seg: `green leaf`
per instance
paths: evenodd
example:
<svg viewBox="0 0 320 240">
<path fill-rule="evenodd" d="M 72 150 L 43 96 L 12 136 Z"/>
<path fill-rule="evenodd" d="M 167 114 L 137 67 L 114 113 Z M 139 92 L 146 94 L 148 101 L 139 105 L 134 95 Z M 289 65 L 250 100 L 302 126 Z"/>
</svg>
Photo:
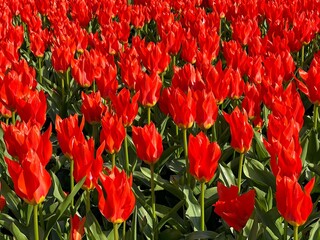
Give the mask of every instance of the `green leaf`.
<svg viewBox="0 0 320 240">
<path fill-rule="evenodd" d="M 318 221 L 312 225 L 312 228 L 310 232 L 309 240 L 319 240 L 320 238 L 320 222 Z"/>
<path fill-rule="evenodd" d="M 181 232 L 175 229 L 166 229 L 166 230 L 160 233 L 159 236 L 159 240 L 175 240 L 183 238 L 183 236 Z"/>
<path fill-rule="evenodd" d="M 6 214 L 2 213 L 0 213 L 0 226 L 2 226 L 12 233 L 15 238 L 21 240 L 28 240 L 28 237 L 22 232 L 27 232 L 27 229 L 21 224 L 10 216 Z"/>
<path fill-rule="evenodd" d="M 107 238 L 106 236 L 101 229 L 99 223 L 95 217 L 90 210 L 86 215 L 85 228 L 87 236 L 93 237 L 93 239 L 97 239 L 106 240 Z"/>
<path fill-rule="evenodd" d="M 266 212 L 261 209 L 260 208 L 258 204 L 256 204 L 256 211 L 263 225 L 267 227 L 271 230 L 272 234 L 279 239 L 281 238 L 283 229 L 282 230 L 281 224 L 279 227 L 279 223 L 277 221 L 280 217 L 277 208 L 273 208 L 267 212 Z"/>
<path fill-rule="evenodd" d="M 156 209 L 158 210 L 156 211 L 161 213 L 157 215 L 160 215 L 161 219 L 157 226 L 158 230 L 159 232 L 163 226 L 169 221 L 176 223 L 174 224 L 175 228 L 179 228 L 180 230 L 179 232 L 184 230 L 183 221 L 177 213 L 178 210 L 185 204 L 185 200 L 184 199 L 179 202 L 172 208 L 169 208 L 165 206 L 161 205 L 157 205 Z M 162 213 L 162 217 L 161 215 Z"/>
<path fill-rule="evenodd" d="M 224 185 L 228 186 L 235 185 L 235 176 L 234 176 L 232 171 L 229 166 L 228 166 L 224 163 L 220 163 L 219 166 L 219 178 L 223 183 Z"/>
<path fill-rule="evenodd" d="M 143 207 L 138 203 L 137 202 L 138 216 L 138 220 L 140 228 L 140 232 L 142 232 L 146 238 L 147 239 L 151 239 L 152 231 L 152 218 L 150 214 L 146 211 L 144 207 Z"/>
<path fill-rule="evenodd" d="M 183 189 L 183 192 L 185 196 L 187 209 L 186 212 L 186 217 L 191 221 L 194 231 L 199 231 L 201 228 L 201 209 L 200 205 L 197 200 L 193 194 L 192 190 L 188 187 L 186 185 Z"/>
<path fill-rule="evenodd" d="M 60 204 L 55 212 L 49 219 L 46 226 L 45 239 L 48 238 L 49 235 L 55 223 L 61 218 L 63 214 L 67 209 L 70 205 L 72 200 L 78 191 L 79 191 L 83 184 L 85 180 L 85 176 L 82 180 L 75 185 L 73 190 L 72 191 L 62 203 Z"/>
<path fill-rule="evenodd" d="M 275 189 L 275 178 L 271 172 L 261 163 L 258 160 L 246 158 L 244 163 L 243 170 L 245 176 L 250 179 L 254 182 L 261 186 L 268 187 L 272 187 L 272 189 Z"/>
<path fill-rule="evenodd" d="M 319 159 L 320 151 L 320 143 L 318 134 L 316 131 L 312 130 L 313 131 L 310 131 L 308 139 L 308 147 L 306 155 L 305 160 L 310 163 L 318 163 Z"/>
<path fill-rule="evenodd" d="M 268 159 L 269 158 L 269 154 L 264 145 L 261 138 L 261 133 L 254 131 L 254 142 L 256 153 L 257 151 L 258 159 L 261 159 L 259 160 L 264 161 Z"/>
<path fill-rule="evenodd" d="M 198 232 L 193 232 L 185 235 L 185 239 L 187 240 L 202 239 L 213 239 L 217 237 L 219 235 L 215 232 L 211 231 L 196 231 Z"/>
<path fill-rule="evenodd" d="M 1 181 L 1 194 L 5 197 L 7 206 L 12 212 L 17 219 L 19 219 L 21 218 L 20 211 L 19 212 L 20 208 L 19 205 L 21 201 L 20 199 L 15 193 L 7 184 L 2 178 Z"/>
<path fill-rule="evenodd" d="M 57 176 L 51 171 L 50 170 L 50 174 L 52 179 L 53 195 L 59 202 L 63 202 L 65 199 L 65 195 L 63 191 L 59 180 Z"/>
<path fill-rule="evenodd" d="M 163 151 L 163 152 L 160 158 L 155 165 L 155 169 L 156 171 L 160 169 L 163 165 L 164 166 L 169 159 L 170 161 L 171 156 L 175 154 L 175 151 L 179 148 L 181 147 L 179 146 L 175 145 L 177 146 L 173 146 L 169 147 Z"/>
</svg>

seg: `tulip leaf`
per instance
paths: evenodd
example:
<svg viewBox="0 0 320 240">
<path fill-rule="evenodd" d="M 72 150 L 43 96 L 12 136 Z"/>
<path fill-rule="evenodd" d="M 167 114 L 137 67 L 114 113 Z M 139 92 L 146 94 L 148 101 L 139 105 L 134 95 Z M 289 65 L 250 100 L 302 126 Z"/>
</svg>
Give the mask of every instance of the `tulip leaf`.
<svg viewBox="0 0 320 240">
<path fill-rule="evenodd" d="M 305 158 L 306 161 L 310 163 L 318 163 L 319 159 L 320 149 L 320 143 L 318 133 L 315 131 L 313 130 L 309 132 L 308 140 L 307 138 L 305 145 L 306 144 L 308 145 L 307 152 Z"/>
<path fill-rule="evenodd" d="M 191 221 L 193 228 L 194 231 L 199 231 L 201 228 L 201 210 L 200 205 L 193 194 L 192 190 L 188 187 L 186 185 L 183 189 L 183 192 L 185 196 L 187 209 L 186 212 L 186 217 Z"/>
<path fill-rule="evenodd" d="M 155 170 L 158 170 L 162 168 L 171 157 L 171 156 L 175 154 L 175 151 L 179 148 L 181 147 L 179 146 L 175 145 L 177 146 L 173 146 L 169 147 L 163 151 L 163 152 L 160 158 L 155 165 Z"/>
<path fill-rule="evenodd" d="M 23 233 L 21 231 L 27 232 L 27 229 L 24 228 L 24 226 L 10 216 L 6 214 L 2 213 L 0 213 L 0 226 L 2 226 L 4 227 L 11 232 L 16 239 L 23 240 L 28 240 L 28 237 Z"/>
<path fill-rule="evenodd" d="M 264 161 L 268 159 L 269 158 L 269 154 L 264 145 L 261 137 L 261 133 L 254 131 L 254 143 L 256 152 L 259 160 Z"/>
<path fill-rule="evenodd" d="M 75 185 L 73 190 L 72 191 L 67 197 L 57 208 L 55 212 L 49 219 L 46 226 L 45 239 L 48 238 L 49 235 L 52 229 L 55 224 L 61 217 L 66 210 L 70 205 L 72 200 L 78 191 L 79 191 L 83 184 L 85 180 L 85 177 Z"/>
<path fill-rule="evenodd" d="M 202 239 L 213 239 L 217 237 L 219 235 L 215 232 L 211 231 L 199 231 L 195 232 L 192 232 L 188 234 L 185 235 L 185 239 L 187 240 Z"/>
<path fill-rule="evenodd" d="M 166 229 L 166 230 L 160 233 L 159 236 L 159 240 L 175 240 L 180 239 L 184 236 L 182 234 L 179 230 L 173 229 Z"/>
<path fill-rule="evenodd" d="M 90 210 L 86 215 L 85 228 L 87 236 L 89 236 L 93 238 L 93 239 L 97 239 L 106 240 L 107 238 L 106 236 L 101 229 L 99 223 L 95 217 Z"/>
<path fill-rule="evenodd" d="M 50 174 L 52 178 L 53 194 L 54 197 L 60 202 L 61 202 L 65 199 L 65 195 L 63 191 L 59 180 L 57 176 L 51 171 L 50 170 Z"/>
<path fill-rule="evenodd" d="M 270 210 L 266 212 L 260 208 L 258 204 L 256 204 L 256 211 L 263 225 L 269 228 L 274 236 L 277 238 L 275 239 L 280 239 L 282 234 L 279 229 L 282 231 L 282 227 L 277 224 L 277 219 L 281 218 L 280 217 L 280 216 L 277 209 L 275 207 Z"/>
<path fill-rule="evenodd" d="M 310 232 L 309 240 L 319 240 L 320 238 L 320 222 L 318 221 L 312 225 L 312 228 Z"/>
<path fill-rule="evenodd" d="M 1 183 L 1 194 L 5 197 L 7 206 L 12 212 L 17 219 L 19 219 L 21 218 L 20 211 L 19 212 L 20 208 L 19 205 L 21 201 L 17 196 L 14 191 L 10 189 L 10 188 L 4 180 L 2 178 Z"/>
<path fill-rule="evenodd" d="M 228 186 L 235 185 L 235 176 L 233 174 L 232 170 L 224 163 L 220 163 L 219 166 L 219 178 L 224 184 L 224 185 Z"/>
<path fill-rule="evenodd" d="M 150 214 L 146 211 L 144 207 L 139 204 L 141 203 L 137 203 L 138 215 L 138 220 L 140 228 L 140 232 L 144 233 L 144 235 L 146 238 L 147 239 L 151 239 L 152 232 L 152 218 Z"/>
<path fill-rule="evenodd" d="M 252 159 L 246 158 L 244 164 L 243 169 L 244 175 L 248 178 L 261 186 L 267 187 L 271 186 L 273 190 L 274 188 L 275 190 L 275 178 L 271 172 L 260 162 L 254 159 Z"/>
</svg>

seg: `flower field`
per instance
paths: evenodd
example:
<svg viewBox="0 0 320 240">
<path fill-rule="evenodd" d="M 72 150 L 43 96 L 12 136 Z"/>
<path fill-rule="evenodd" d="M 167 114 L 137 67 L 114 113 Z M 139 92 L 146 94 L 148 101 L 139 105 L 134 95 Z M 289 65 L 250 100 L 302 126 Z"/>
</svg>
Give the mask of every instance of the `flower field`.
<svg viewBox="0 0 320 240">
<path fill-rule="evenodd" d="M 320 240 L 320 141 L 319 137 L 320 75 L 320 2 L 316 0 L 301 1 L 257 0 L 72 0 L 2 0 L 0 7 L 0 239 L 35 240 L 86 239 L 119 240 L 242 239 L 257 240 L 295 239 Z"/>
</svg>

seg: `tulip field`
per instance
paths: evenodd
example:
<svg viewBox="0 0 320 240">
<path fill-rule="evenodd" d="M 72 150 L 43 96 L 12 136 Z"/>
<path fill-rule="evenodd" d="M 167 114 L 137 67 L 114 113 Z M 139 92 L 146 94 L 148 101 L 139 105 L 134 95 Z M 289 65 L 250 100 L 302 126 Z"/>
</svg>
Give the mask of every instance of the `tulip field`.
<svg viewBox="0 0 320 240">
<path fill-rule="evenodd" d="M 185 239 L 248 240 L 320 240 L 320 234 L 320 23 L 320 0 L 234 0 L 1 0 L 0 6 L 0 239 L 7 240 L 181 240 Z"/>
</svg>

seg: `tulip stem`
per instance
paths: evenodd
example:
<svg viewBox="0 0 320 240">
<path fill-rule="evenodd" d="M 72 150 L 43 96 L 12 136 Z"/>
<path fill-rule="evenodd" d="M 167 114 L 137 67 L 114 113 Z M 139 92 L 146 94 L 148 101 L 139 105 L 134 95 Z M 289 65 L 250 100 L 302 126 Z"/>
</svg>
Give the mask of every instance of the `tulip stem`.
<svg viewBox="0 0 320 240">
<path fill-rule="evenodd" d="M 14 110 L 12 113 L 12 124 L 15 125 L 16 121 L 16 115 Z"/>
<path fill-rule="evenodd" d="M 35 240 L 39 240 L 39 236 L 38 221 L 38 204 L 36 204 L 36 206 L 35 204 L 33 208 L 34 220 L 34 238 Z"/>
<path fill-rule="evenodd" d="M 304 52 L 305 48 L 304 44 L 302 45 L 301 58 L 301 67 L 303 67 L 304 63 L 304 54 L 305 50 Z"/>
<path fill-rule="evenodd" d="M 241 185 L 242 171 L 244 159 L 244 153 L 240 153 L 240 160 L 238 172 L 238 193 L 240 193 Z"/>
<path fill-rule="evenodd" d="M 86 200 L 85 205 L 86 209 L 86 213 L 89 213 L 90 209 L 90 190 L 86 190 Z"/>
<path fill-rule="evenodd" d="M 111 153 L 112 167 L 113 168 L 114 168 L 116 164 L 115 163 L 115 158 L 116 156 L 114 152 L 112 155 Z"/>
<path fill-rule="evenodd" d="M 205 216 L 204 205 L 205 189 L 205 182 L 201 182 L 201 231 L 205 231 Z"/>
<path fill-rule="evenodd" d="M 124 140 L 125 160 L 125 170 L 128 176 L 129 174 L 129 158 L 128 149 L 127 128 L 125 128 L 126 132 L 126 135 Z"/>
<path fill-rule="evenodd" d="M 212 129 L 212 141 L 215 142 L 217 141 L 217 137 L 216 128 L 215 124 L 213 124 Z"/>
<path fill-rule="evenodd" d="M 71 160 L 70 165 L 70 192 L 72 192 L 74 187 L 74 178 L 73 174 L 74 170 L 74 160 Z M 72 197 L 71 204 L 72 209 L 74 205 L 74 200 Z"/>
<path fill-rule="evenodd" d="M 287 233 L 288 223 L 285 219 L 284 221 L 284 232 L 283 239 L 286 240 L 287 240 Z"/>
<path fill-rule="evenodd" d="M 316 104 L 314 104 L 314 110 L 313 114 L 314 120 L 314 129 L 317 133 L 317 129 L 318 127 L 317 128 L 318 114 L 318 105 Z"/>
<path fill-rule="evenodd" d="M 114 240 L 118 240 L 119 239 L 118 228 L 118 223 L 113 223 L 113 228 L 114 236 Z"/>
<path fill-rule="evenodd" d="M 149 107 L 147 107 L 147 124 L 149 125 L 151 121 L 151 108 Z"/>
<path fill-rule="evenodd" d="M 298 230 L 299 226 L 294 226 L 294 240 L 298 240 Z"/>
<path fill-rule="evenodd" d="M 189 166 L 188 155 L 188 151 L 187 134 L 187 129 L 185 128 L 182 129 L 183 133 L 183 141 L 184 151 L 184 155 L 186 163 L 186 175 L 188 186 L 190 186 L 191 181 L 189 171 Z"/>
<path fill-rule="evenodd" d="M 43 211 L 43 207 L 42 203 L 39 203 L 39 209 L 38 213 L 40 220 L 40 225 L 43 230 L 44 230 L 45 226 L 44 224 Z"/>
<path fill-rule="evenodd" d="M 126 221 L 124 221 L 123 224 L 122 239 L 127 239 L 125 238 L 126 236 Z"/>
<path fill-rule="evenodd" d="M 155 186 L 154 179 L 154 164 L 150 164 L 151 177 L 150 181 L 151 185 L 151 194 L 152 208 L 153 218 L 155 221 L 156 217 L 155 204 L 155 194 L 154 190 Z"/>
<path fill-rule="evenodd" d="M 38 59 L 38 69 L 39 73 L 38 71 L 39 77 L 39 82 L 42 86 L 42 59 L 40 56 Z"/>
</svg>

